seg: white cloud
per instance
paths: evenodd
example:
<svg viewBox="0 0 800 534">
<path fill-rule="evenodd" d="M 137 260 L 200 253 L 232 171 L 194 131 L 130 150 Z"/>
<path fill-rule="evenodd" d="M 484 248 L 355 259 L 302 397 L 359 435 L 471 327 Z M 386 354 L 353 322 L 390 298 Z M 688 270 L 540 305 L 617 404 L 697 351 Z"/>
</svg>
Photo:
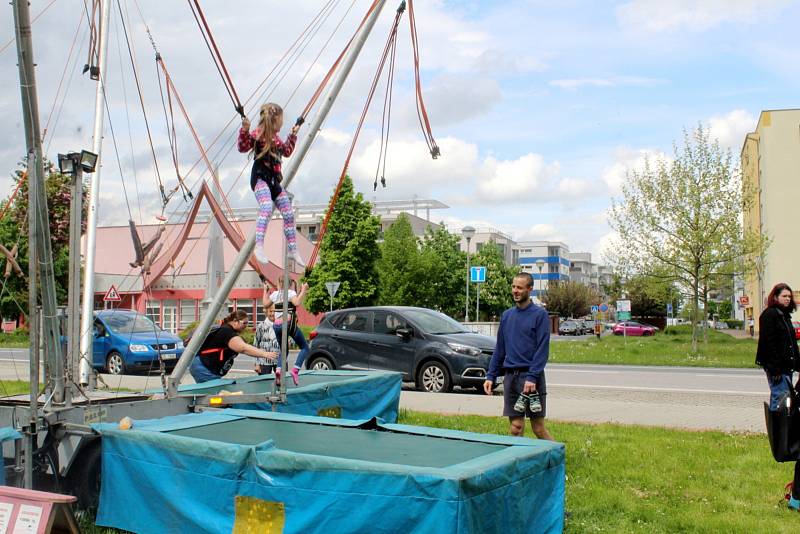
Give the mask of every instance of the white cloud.
<svg viewBox="0 0 800 534">
<path fill-rule="evenodd" d="M 765 12 L 775 10 L 789 4 L 790 0 L 673 0 L 666 2 L 659 0 L 634 0 L 616 8 L 617 19 L 621 26 L 629 30 L 645 32 L 655 32 L 686 29 L 692 31 L 706 30 L 725 23 L 742 23 L 755 24 L 763 18 Z"/>
<path fill-rule="evenodd" d="M 615 150 L 614 157 L 614 162 L 603 170 L 601 177 L 613 197 L 621 194 L 622 184 L 626 181 L 628 173 L 632 170 L 639 170 L 643 169 L 646 160 L 654 161 L 660 158 L 668 158 L 663 152 L 651 149 L 633 149 L 625 147 L 620 147 Z"/>
<path fill-rule="evenodd" d="M 712 139 L 717 139 L 721 147 L 736 150 L 741 146 L 747 133 L 754 131 L 757 123 L 757 118 L 752 115 L 746 110 L 736 109 L 725 115 L 719 116 L 714 116 L 708 119 L 709 134 Z"/>
<path fill-rule="evenodd" d="M 498 160 L 492 157 L 487 158 L 484 164 L 484 169 L 490 175 L 477 184 L 477 191 L 480 198 L 495 202 L 501 202 L 518 201 L 535 198 L 537 194 L 541 192 L 543 183 L 557 175 L 559 170 L 558 163 L 547 164 L 541 155 L 530 153 L 514 160 Z"/>
<path fill-rule="evenodd" d="M 549 85 L 568 90 L 575 90 L 584 87 L 607 87 L 630 86 L 645 87 L 664 84 L 668 81 L 663 79 L 633 76 L 617 76 L 606 78 L 573 78 L 550 80 Z"/>
</svg>

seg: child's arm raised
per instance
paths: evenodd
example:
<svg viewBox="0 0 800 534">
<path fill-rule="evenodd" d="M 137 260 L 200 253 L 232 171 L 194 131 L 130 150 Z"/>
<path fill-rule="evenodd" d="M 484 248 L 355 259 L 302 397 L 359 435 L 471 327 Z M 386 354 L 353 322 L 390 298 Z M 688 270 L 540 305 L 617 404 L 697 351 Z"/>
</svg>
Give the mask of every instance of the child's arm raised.
<svg viewBox="0 0 800 534">
<path fill-rule="evenodd" d="M 243 116 L 242 121 L 242 126 L 240 130 L 237 142 L 237 148 L 240 153 L 245 153 L 253 149 L 253 144 L 254 140 L 249 130 L 250 126 L 250 120 Z"/>
</svg>

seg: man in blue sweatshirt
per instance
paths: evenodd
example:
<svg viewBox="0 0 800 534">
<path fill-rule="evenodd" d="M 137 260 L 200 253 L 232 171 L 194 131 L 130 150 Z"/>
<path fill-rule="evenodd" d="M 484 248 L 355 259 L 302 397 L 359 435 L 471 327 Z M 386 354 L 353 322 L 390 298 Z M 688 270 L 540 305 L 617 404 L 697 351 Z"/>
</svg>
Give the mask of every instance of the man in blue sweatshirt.
<svg viewBox="0 0 800 534">
<path fill-rule="evenodd" d="M 532 275 L 521 271 L 513 279 L 511 291 L 515 306 L 507 310 L 502 314 L 497 335 L 497 341 L 484 385 L 484 390 L 487 395 L 491 395 L 497 376 L 502 372 L 505 376 L 503 384 L 504 394 L 504 408 L 503 415 L 509 417 L 511 435 L 524 436 L 525 416 L 531 417 L 532 430 L 539 439 L 553 440 L 544 423 L 546 412 L 546 387 L 544 369 L 549 356 L 550 323 L 548 313 L 542 308 L 533 304 L 530 298 L 530 293 L 533 286 Z M 515 406 L 521 394 L 529 395 L 538 394 L 541 405 L 541 411 L 536 410 L 532 411 L 530 403 L 525 403 L 524 411 L 516 411 Z"/>
</svg>

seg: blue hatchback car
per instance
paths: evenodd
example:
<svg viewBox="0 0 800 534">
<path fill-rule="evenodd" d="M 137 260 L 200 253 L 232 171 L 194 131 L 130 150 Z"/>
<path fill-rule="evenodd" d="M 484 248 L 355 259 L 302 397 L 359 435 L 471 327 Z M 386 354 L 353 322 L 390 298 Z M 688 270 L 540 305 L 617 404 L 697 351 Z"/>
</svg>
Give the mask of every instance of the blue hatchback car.
<svg viewBox="0 0 800 534">
<path fill-rule="evenodd" d="M 93 351 L 93 366 L 108 373 L 120 375 L 133 370 L 160 370 L 159 356 L 169 373 L 174 368 L 184 349 L 183 341 L 177 336 L 162 329 L 146 316 L 134 310 L 111 309 L 95 312 Z"/>
</svg>

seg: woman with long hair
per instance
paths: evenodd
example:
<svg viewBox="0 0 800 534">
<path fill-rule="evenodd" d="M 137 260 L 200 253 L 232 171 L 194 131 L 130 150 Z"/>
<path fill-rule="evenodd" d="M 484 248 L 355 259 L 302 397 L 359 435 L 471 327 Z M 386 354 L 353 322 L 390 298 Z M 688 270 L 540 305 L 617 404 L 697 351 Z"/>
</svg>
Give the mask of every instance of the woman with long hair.
<svg viewBox="0 0 800 534">
<path fill-rule="evenodd" d="M 777 410 L 782 400 L 796 391 L 792 380 L 794 371 L 798 370 L 800 363 L 800 353 L 790 315 L 796 310 L 792 289 L 785 283 L 778 283 L 770 292 L 767 299 L 767 306 L 759 318 L 759 336 L 755 363 L 764 369 L 770 389 L 770 410 Z M 788 506 L 792 509 L 800 511 L 800 462 L 796 462 L 791 494 Z"/>
<path fill-rule="evenodd" d="M 277 360 L 278 353 L 260 349 L 245 342 L 240 335 L 248 325 L 248 314 L 241 310 L 237 310 L 225 317 L 220 326 L 210 331 L 192 362 L 190 372 L 196 383 L 205 382 L 223 377 L 230 370 L 237 355 L 242 354 L 256 358 L 262 358 L 273 361 Z"/>
</svg>

